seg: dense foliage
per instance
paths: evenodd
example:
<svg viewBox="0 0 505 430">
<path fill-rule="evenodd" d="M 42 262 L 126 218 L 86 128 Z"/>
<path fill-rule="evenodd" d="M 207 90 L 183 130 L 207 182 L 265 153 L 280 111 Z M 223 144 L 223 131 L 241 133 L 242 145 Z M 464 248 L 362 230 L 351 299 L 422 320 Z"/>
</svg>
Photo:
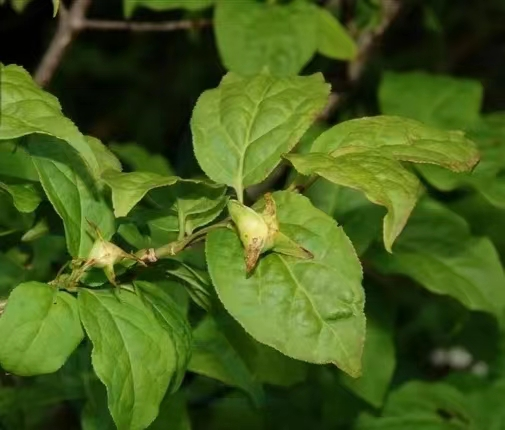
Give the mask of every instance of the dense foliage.
<svg viewBox="0 0 505 430">
<path fill-rule="evenodd" d="M 166 159 L 137 143 L 105 143 L 81 132 L 63 112 L 59 100 L 40 86 L 22 66 L 0 63 L 0 362 L 0 426 L 7 429 L 82 428 L 86 430 L 197 429 L 504 429 L 505 295 L 503 220 L 505 204 L 505 113 L 482 111 L 483 85 L 477 80 L 418 70 L 382 70 L 377 85 L 365 75 L 376 46 L 393 20 L 402 18 L 402 2 L 357 1 L 352 25 L 344 25 L 347 2 L 277 1 L 233 0 L 122 0 L 126 19 L 151 8 L 153 14 L 182 9 L 192 20 L 212 17 L 212 32 L 225 73 L 219 83 L 203 91 L 193 105 L 190 122 L 192 149 Z M 345 68 L 345 83 L 353 88 L 341 94 L 323 73 L 333 63 Z M 426 2 L 426 27 L 433 29 L 444 15 Z M 359 89 L 372 85 L 376 108 Z M 18 0 L 12 4 L 20 13 L 30 2 Z M 62 76 L 73 74 L 63 61 Z M 91 93 L 100 104 L 100 91 Z"/>
</svg>

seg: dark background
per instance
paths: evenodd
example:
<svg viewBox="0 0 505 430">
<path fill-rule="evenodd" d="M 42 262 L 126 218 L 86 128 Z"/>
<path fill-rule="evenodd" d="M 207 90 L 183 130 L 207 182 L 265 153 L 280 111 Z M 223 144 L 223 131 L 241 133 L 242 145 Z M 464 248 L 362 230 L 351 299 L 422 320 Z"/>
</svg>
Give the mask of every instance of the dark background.
<svg viewBox="0 0 505 430">
<path fill-rule="evenodd" d="M 180 174 L 190 174 L 195 167 L 190 142 L 189 121 L 195 101 L 203 90 L 216 86 L 225 72 L 216 49 L 212 27 L 189 31 L 145 33 L 122 31 L 84 31 L 75 39 L 47 89 L 60 99 L 66 115 L 73 119 L 83 132 L 100 138 L 103 142 L 137 142 L 152 151 L 166 154 Z M 345 63 L 315 57 L 303 73 L 322 70 L 335 91 L 347 94 L 346 101 L 331 118 L 333 122 L 343 117 L 377 113 L 375 97 L 381 72 L 385 70 L 423 70 L 473 78 L 483 82 L 485 89 L 484 111 L 505 110 L 505 0 L 405 0 L 400 14 L 387 31 L 368 62 L 365 73 L 357 84 L 350 85 L 346 78 Z M 15 63 L 33 72 L 49 43 L 58 21 L 52 17 L 52 3 L 48 0 L 33 0 L 20 15 L 7 4 L 0 6 L 0 61 L 6 64 Z M 340 17 L 345 23 L 356 25 L 368 17 L 362 12 L 374 7 L 374 0 L 341 0 Z M 93 2 L 88 18 L 122 20 L 122 6 L 120 0 L 101 0 Z M 160 12 L 138 9 L 132 19 L 143 21 L 159 21 L 201 17 L 210 17 L 211 11 L 191 15 L 180 11 Z"/>
</svg>

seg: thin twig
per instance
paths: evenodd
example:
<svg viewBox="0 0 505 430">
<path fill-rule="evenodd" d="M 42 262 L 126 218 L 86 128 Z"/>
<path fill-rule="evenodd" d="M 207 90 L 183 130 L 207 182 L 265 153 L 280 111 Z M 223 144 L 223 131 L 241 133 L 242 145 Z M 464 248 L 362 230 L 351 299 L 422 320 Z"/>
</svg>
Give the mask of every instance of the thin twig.
<svg viewBox="0 0 505 430">
<path fill-rule="evenodd" d="M 112 30 L 142 32 L 166 32 L 182 30 L 190 30 L 210 26 L 212 22 L 206 19 L 202 19 L 198 20 L 184 20 L 160 22 L 139 22 L 117 21 L 95 20 L 84 20 L 83 25 L 83 29 L 108 31 Z"/>
<path fill-rule="evenodd" d="M 378 27 L 370 31 L 366 31 L 360 35 L 357 42 L 358 46 L 358 53 L 354 61 L 349 64 L 348 71 L 348 78 L 351 83 L 355 83 L 360 80 L 366 65 L 372 56 L 377 45 L 386 31 L 399 14 L 401 7 L 400 0 L 382 0 L 382 19 Z"/>
<path fill-rule="evenodd" d="M 329 96 L 328 101 L 326 105 L 322 111 L 319 114 L 316 119 L 316 121 L 323 121 L 321 122 L 327 121 L 333 112 L 339 104 L 341 100 L 341 95 L 338 94 L 334 92 L 332 92 Z"/>
<path fill-rule="evenodd" d="M 373 55 L 378 43 L 384 34 L 398 15 L 400 11 L 400 0 L 382 0 L 382 9 L 383 13 L 381 22 L 378 27 L 370 31 L 365 32 L 359 36 L 357 42 L 358 48 L 358 52 L 354 60 L 348 64 L 347 73 L 349 83 L 351 87 L 355 86 L 360 81 L 366 66 Z M 335 110 L 337 110 L 346 100 L 346 94 L 331 93 L 327 105 L 317 117 L 317 121 L 325 121 L 329 119 Z"/>
<path fill-rule="evenodd" d="M 49 46 L 42 59 L 34 75 L 34 80 L 43 87 L 50 81 L 70 44 L 75 37 L 83 28 L 83 22 L 87 11 L 91 4 L 91 0 L 75 0 L 70 9 L 66 9 L 63 4 L 60 4 L 59 11 L 58 27 Z"/>
<path fill-rule="evenodd" d="M 365 32 L 359 36 L 357 42 L 358 48 L 358 52 L 354 60 L 348 64 L 347 74 L 350 87 L 356 86 L 361 79 L 366 66 L 373 55 L 378 44 L 387 30 L 399 14 L 401 7 L 400 0 L 382 0 L 382 20 L 378 27 L 370 31 Z M 318 117 L 318 120 L 327 120 L 335 110 L 339 108 L 346 100 L 346 94 L 341 94 L 331 93 L 328 104 Z"/>
<path fill-rule="evenodd" d="M 162 246 L 156 249 L 151 248 L 149 249 L 143 249 L 136 252 L 135 255 L 141 261 L 148 263 L 152 263 L 156 262 L 160 259 L 173 257 L 174 256 L 189 246 L 199 241 L 210 232 L 216 229 L 223 228 L 229 228 L 231 219 L 227 218 L 222 221 L 210 225 L 195 232 L 188 236 Z"/>
</svg>

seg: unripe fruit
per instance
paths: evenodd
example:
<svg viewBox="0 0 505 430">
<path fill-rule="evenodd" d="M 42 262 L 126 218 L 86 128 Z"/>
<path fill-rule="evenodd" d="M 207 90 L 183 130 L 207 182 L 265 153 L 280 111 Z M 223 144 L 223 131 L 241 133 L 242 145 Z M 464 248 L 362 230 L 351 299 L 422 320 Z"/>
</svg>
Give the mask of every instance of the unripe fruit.
<svg viewBox="0 0 505 430">
<path fill-rule="evenodd" d="M 115 265 L 125 260 L 135 260 L 144 266 L 146 264 L 134 255 L 128 253 L 122 250 L 121 248 L 114 244 L 105 240 L 98 229 L 94 224 L 90 223 L 90 224 L 94 229 L 97 237 L 87 258 L 80 270 L 83 273 L 90 268 L 94 267 L 98 268 L 102 268 L 107 278 L 112 285 L 116 286 L 114 266 Z"/>
<path fill-rule="evenodd" d="M 314 257 L 311 253 L 293 241 L 287 236 L 280 232 L 276 209 L 276 204 L 270 193 L 264 196 L 265 202 L 265 209 L 261 214 L 235 200 L 230 200 L 228 204 L 228 209 L 231 217 L 238 231 L 240 239 L 245 249 L 245 260 L 247 273 L 250 273 L 256 265 L 261 254 L 271 250 L 280 253 L 304 259 L 309 259 Z"/>
</svg>

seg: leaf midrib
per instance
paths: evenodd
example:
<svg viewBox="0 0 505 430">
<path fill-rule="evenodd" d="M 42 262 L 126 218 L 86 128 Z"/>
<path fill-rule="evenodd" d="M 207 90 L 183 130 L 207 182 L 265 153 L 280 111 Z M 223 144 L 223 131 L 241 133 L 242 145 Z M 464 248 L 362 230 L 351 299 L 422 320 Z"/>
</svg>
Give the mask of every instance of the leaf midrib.
<svg viewBox="0 0 505 430">
<path fill-rule="evenodd" d="M 246 154 L 249 147 L 251 146 L 252 142 L 250 142 L 251 134 L 257 119 L 257 115 L 260 107 L 264 101 L 266 95 L 271 89 L 275 83 L 275 80 L 270 80 L 270 82 L 266 85 L 261 94 L 260 100 L 256 103 L 251 116 L 251 120 L 246 130 L 244 141 L 245 145 L 242 146 L 240 153 L 239 159 L 239 163 L 237 175 L 239 177 L 235 178 L 241 183 L 235 187 L 238 195 L 239 199 L 242 199 L 243 181 L 243 174 Z"/>
<path fill-rule="evenodd" d="M 128 350 L 125 346 L 126 344 L 125 339 L 117 323 L 113 314 L 102 302 L 96 295 L 90 292 L 85 292 L 90 295 L 88 296 L 93 298 L 108 315 L 121 339 L 123 345 L 123 349 L 128 357 L 128 363 L 130 370 L 132 388 L 131 392 L 133 397 L 133 408 L 136 404 L 136 393 L 134 388 L 135 386 L 135 379 L 133 370 L 132 361 Z M 134 413 L 132 408 L 129 415 L 129 425 L 131 425 L 133 421 L 133 417 Z M 122 385 L 121 393 L 123 393 L 128 378 L 125 378 Z M 110 388 L 106 386 L 108 392 Z M 95 352 L 93 349 L 93 353 Z M 119 396 L 122 397 L 122 395 Z"/>
<path fill-rule="evenodd" d="M 284 266 L 286 268 L 287 272 L 294 282 L 297 289 L 301 290 L 306 297 L 310 304 L 316 316 L 320 321 L 322 326 L 327 326 L 333 334 L 335 338 L 339 344 L 345 356 L 348 366 L 352 361 L 350 355 L 339 336 L 331 325 L 327 323 L 325 319 L 321 316 L 307 290 L 300 284 L 298 280 L 285 260 L 281 255 L 275 254 Z M 319 332 L 317 343 L 319 345 L 321 338 L 321 329 Z"/>
</svg>

